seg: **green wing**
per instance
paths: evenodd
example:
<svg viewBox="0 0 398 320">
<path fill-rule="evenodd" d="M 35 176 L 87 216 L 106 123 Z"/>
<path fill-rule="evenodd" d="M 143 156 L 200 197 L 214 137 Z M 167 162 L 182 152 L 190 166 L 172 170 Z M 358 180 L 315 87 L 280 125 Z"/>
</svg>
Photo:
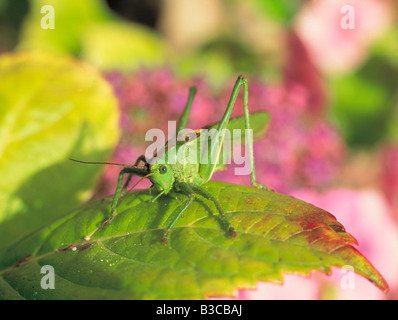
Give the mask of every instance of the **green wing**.
<svg viewBox="0 0 398 320">
<path fill-rule="evenodd" d="M 243 144 L 245 144 L 246 138 L 245 129 L 246 129 L 244 116 L 238 116 L 230 119 L 226 130 L 227 130 L 223 143 L 220 154 L 217 166 L 216 165 L 215 171 L 221 170 L 225 169 L 225 162 L 231 158 L 232 154 L 232 149 L 234 145 L 236 146 L 239 141 Z M 250 113 L 250 126 L 253 131 L 253 142 L 259 141 L 265 138 L 268 128 L 270 120 L 270 116 L 268 112 L 262 111 Z M 209 130 L 218 128 L 219 122 L 208 125 L 201 129 L 207 129 Z M 234 129 L 239 129 L 234 135 Z M 240 131 L 240 135 L 236 134 Z M 208 155 L 208 159 L 210 159 L 210 155 Z M 201 136 L 199 139 L 204 137 Z"/>
<path fill-rule="evenodd" d="M 270 119 L 269 113 L 265 111 L 258 111 L 256 112 L 250 113 L 250 125 L 253 130 L 253 138 L 254 142 L 264 139 L 267 132 Z M 244 142 L 245 134 L 245 120 L 244 116 L 235 117 L 230 119 L 227 128 L 229 130 L 240 129 L 242 133 L 241 139 L 243 139 L 242 142 Z M 210 129 L 212 128 L 217 129 L 219 122 L 217 122 L 206 126 L 202 129 Z"/>
<path fill-rule="evenodd" d="M 167 151 L 174 149 L 176 154 L 180 154 L 181 148 L 184 147 L 183 157 L 187 162 L 194 161 L 198 165 L 197 170 L 203 170 L 206 166 L 211 165 L 211 154 L 210 156 L 211 139 L 202 131 L 206 128 L 210 134 L 212 129 L 218 129 L 219 122 L 206 126 L 199 130 L 185 132 L 178 136 L 176 141 L 172 142 L 168 141 L 164 147 L 154 156 L 164 158 L 165 163 L 169 163 L 169 157 Z M 244 116 L 232 118 L 229 120 L 218 160 L 214 170 L 217 171 L 225 169 L 225 163 L 231 159 L 234 146 L 245 144 L 246 138 L 246 128 Z M 270 117 L 268 113 L 264 111 L 250 113 L 250 126 L 253 131 L 253 142 L 263 139 L 267 133 Z M 208 143 L 207 148 L 202 149 L 202 145 L 207 138 Z M 196 149 L 196 152 L 192 154 L 189 152 Z M 189 141 L 183 138 L 190 136 Z M 203 160 L 207 158 L 207 163 Z M 234 132 L 235 129 L 239 130 Z"/>
</svg>

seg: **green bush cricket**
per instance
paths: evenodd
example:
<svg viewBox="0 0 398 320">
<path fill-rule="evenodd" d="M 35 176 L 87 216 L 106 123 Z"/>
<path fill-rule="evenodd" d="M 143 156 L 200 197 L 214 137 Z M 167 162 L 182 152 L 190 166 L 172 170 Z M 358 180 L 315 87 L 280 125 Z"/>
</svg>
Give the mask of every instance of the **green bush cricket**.
<svg viewBox="0 0 398 320">
<path fill-rule="evenodd" d="M 116 214 L 117 207 L 122 197 L 126 194 L 127 188 L 133 176 L 137 176 L 150 179 L 152 187 L 160 193 L 151 200 L 156 201 L 160 196 L 170 194 L 177 195 L 182 193 L 186 195 L 187 199 L 174 211 L 172 215 L 173 219 L 164 232 L 161 242 L 167 243 L 170 232 L 175 224 L 197 195 L 213 202 L 219 213 L 222 222 L 231 237 L 235 237 L 237 232 L 226 216 L 223 209 L 217 199 L 210 193 L 200 186 L 209 181 L 215 171 L 225 168 L 221 162 L 224 139 L 226 135 L 226 130 L 237 130 L 244 131 L 243 137 L 249 140 L 248 146 L 250 165 L 251 184 L 258 188 L 271 190 L 266 186 L 256 181 L 253 150 L 253 137 L 262 136 L 266 131 L 269 121 L 269 115 L 266 111 L 255 112 L 249 115 L 248 102 L 248 82 L 243 76 L 239 76 L 236 81 L 226 109 L 221 121 L 196 131 L 197 135 L 194 140 L 199 141 L 203 137 L 200 133 L 202 129 L 217 129 L 211 139 L 216 142 L 206 147 L 206 159 L 205 163 L 200 162 L 170 163 L 167 152 L 160 155 L 156 154 L 149 160 L 143 155 L 139 157 L 133 166 L 122 164 L 99 162 L 88 162 L 70 159 L 77 162 L 93 164 L 111 164 L 125 167 L 119 173 L 117 187 L 111 203 L 110 216 L 103 222 L 102 226 L 110 223 Z M 196 87 L 191 87 L 186 105 L 177 125 L 177 132 L 183 130 L 186 126 L 196 91 Z M 241 88 L 243 88 L 243 100 L 244 116 L 231 118 L 232 111 Z M 186 139 L 182 142 L 178 142 L 171 146 L 168 141 L 162 150 L 164 151 L 178 151 L 192 141 Z M 250 122 L 250 118 L 255 123 L 252 128 Z M 143 161 L 144 166 L 137 166 Z M 123 182 L 125 174 L 128 178 Z"/>
</svg>

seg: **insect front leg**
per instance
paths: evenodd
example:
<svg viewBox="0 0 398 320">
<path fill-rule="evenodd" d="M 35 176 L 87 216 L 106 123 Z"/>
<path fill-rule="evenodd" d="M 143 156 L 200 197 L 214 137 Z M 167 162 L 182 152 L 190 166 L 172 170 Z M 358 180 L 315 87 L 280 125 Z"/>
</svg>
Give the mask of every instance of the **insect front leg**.
<svg viewBox="0 0 398 320">
<path fill-rule="evenodd" d="M 166 229 L 161 240 L 162 243 L 167 244 L 168 242 L 168 238 L 171 230 L 182 214 L 189 206 L 195 198 L 195 195 L 192 189 L 188 185 L 184 183 L 185 184 L 179 184 L 179 186 L 183 192 L 187 194 L 189 199 L 185 201 L 183 205 L 179 206 L 172 214 L 174 217 L 172 221 Z"/>
<path fill-rule="evenodd" d="M 127 188 L 133 176 L 137 174 L 129 173 L 127 178 L 121 190 L 121 196 L 122 198 L 125 194 L 127 190 Z M 140 161 L 144 162 L 146 165 L 147 163 L 146 159 L 144 155 L 141 155 L 141 156 L 137 158 L 136 162 L 134 163 L 134 167 L 137 167 Z"/>
<path fill-rule="evenodd" d="M 112 200 L 110 216 L 101 224 L 102 228 L 105 224 L 109 224 L 113 219 L 116 213 L 116 209 L 119 203 L 120 198 L 121 198 L 125 191 L 126 190 L 123 191 L 124 187 L 128 188 L 127 187 L 127 185 L 129 181 L 126 181 L 126 182 L 123 188 L 122 189 L 123 178 L 125 174 L 129 174 L 129 176 L 127 180 L 131 179 L 131 176 L 135 175 L 143 177 L 147 174 L 147 171 L 143 169 L 126 167 L 121 170 L 118 177 L 118 182 L 115 193 Z"/>
<path fill-rule="evenodd" d="M 180 217 L 183 212 L 188 208 L 191 203 L 195 198 L 195 194 L 191 194 L 188 196 L 188 200 L 181 206 L 176 209 L 175 212 L 177 212 L 176 215 L 173 220 L 166 229 L 161 240 L 161 242 L 167 244 L 168 242 L 168 240 L 169 234 L 171 230 Z M 174 211 L 173 214 L 174 216 Z"/>
</svg>

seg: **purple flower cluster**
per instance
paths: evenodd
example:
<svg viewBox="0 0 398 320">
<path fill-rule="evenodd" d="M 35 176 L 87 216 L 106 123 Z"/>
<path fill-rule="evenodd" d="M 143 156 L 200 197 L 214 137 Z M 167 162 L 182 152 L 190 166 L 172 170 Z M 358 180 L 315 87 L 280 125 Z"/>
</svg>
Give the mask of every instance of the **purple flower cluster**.
<svg viewBox="0 0 398 320">
<path fill-rule="evenodd" d="M 325 116 L 320 115 L 319 108 L 313 111 L 309 102 L 310 92 L 303 86 L 294 84 L 275 86 L 267 86 L 262 81 L 249 78 L 249 107 L 250 111 L 265 110 L 271 114 L 271 121 L 268 134 L 263 141 L 255 143 L 254 148 L 257 176 L 257 180 L 280 192 L 287 192 L 298 187 L 321 187 L 333 181 L 340 166 L 344 153 L 344 144 L 338 133 L 332 126 Z M 108 74 L 107 78 L 112 85 L 118 98 L 121 111 L 120 125 L 122 130 L 122 136 L 111 161 L 132 164 L 139 155 L 144 154 L 147 145 L 144 139 L 146 131 L 152 128 L 160 128 L 166 133 L 168 120 L 178 120 L 187 100 L 189 87 L 193 85 L 197 86 L 198 92 L 195 98 L 188 124 L 189 128 L 196 129 L 213 122 L 220 120 L 228 102 L 235 78 L 230 81 L 220 93 L 216 94 L 202 78 L 182 79 L 175 76 L 168 70 L 142 70 L 133 74 L 127 75 L 119 73 Z M 113 194 L 119 168 L 109 167 L 101 184 L 100 195 Z M 226 170 L 215 173 L 214 179 L 241 184 L 250 185 L 250 176 L 235 176 L 232 165 Z M 243 115 L 242 94 L 240 94 L 232 116 Z M 141 188 L 149 186 L 148 182 L 140 184 Z"/>
</svg>

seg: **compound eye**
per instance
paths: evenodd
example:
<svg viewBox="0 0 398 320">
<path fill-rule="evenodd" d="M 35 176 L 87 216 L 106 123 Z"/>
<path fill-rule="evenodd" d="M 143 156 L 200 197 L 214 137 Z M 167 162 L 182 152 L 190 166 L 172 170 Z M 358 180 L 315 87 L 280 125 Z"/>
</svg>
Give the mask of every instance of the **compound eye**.
<svg viewBox="0 0 398 320">
<path fill-rule="evenodd" d="M 167 172 L 167 167 L 164 165 L 162 165 L 159 169 L 160 173 L 163 174 Z"/>
</svg>

